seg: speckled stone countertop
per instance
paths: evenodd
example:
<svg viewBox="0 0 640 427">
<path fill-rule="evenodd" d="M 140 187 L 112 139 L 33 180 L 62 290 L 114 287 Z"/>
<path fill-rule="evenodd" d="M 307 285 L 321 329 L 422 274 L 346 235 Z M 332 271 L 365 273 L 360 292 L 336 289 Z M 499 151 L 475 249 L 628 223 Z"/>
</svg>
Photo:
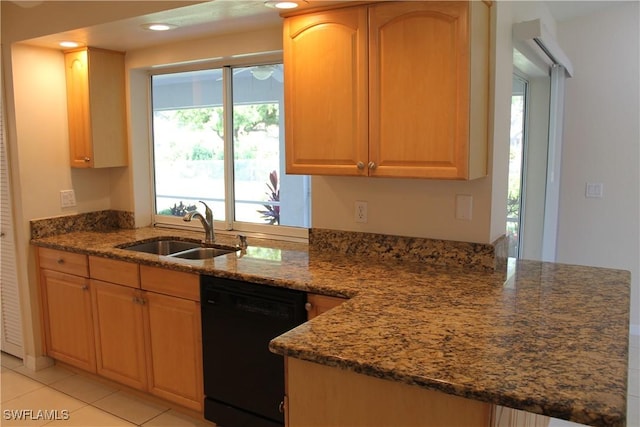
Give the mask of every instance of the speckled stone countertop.
<svg viewBox="0 0 640 427">
<path fill-rule="evenodd" d="M 201 233 L 146 228 L 108 232 L 76 232 L 35 239 L 35 245 L 138 262 L 180 270 L 233 278 L 336 296 L 351 297 L 344 304 L 274 339 L 269 347 L 276 353 L 473 399 L 596 426 L 625 426 L 628 358 L 630 273 L 618 270 L 525 261 L 520 261 L 508 272 L 482 272 L 456 268 L 430 267 L 418 262 L 380 260 L 311 249 L 303 244 L 250 239 L 247 253 L 235 253 L 204 261 L 188 261 L 114 248 L 120 244 L 167 235 L 182 238 L 201 238 Z M 220 235 L 217 240 L 224 244 L 235 244 L 233 237 Z"/>
</svg>

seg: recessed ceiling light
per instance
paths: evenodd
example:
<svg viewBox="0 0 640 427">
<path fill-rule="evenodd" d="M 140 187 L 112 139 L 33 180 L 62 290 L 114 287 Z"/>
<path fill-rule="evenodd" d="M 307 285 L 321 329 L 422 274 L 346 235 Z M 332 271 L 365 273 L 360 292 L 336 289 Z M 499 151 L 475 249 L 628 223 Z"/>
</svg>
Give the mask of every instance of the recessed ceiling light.
<svg viewBox="0 0 640 427">
<path fill-rule="evenodd" d="M 80 46 L 80 43 L 72 41 L 63 41 L 59 43 L 59 46 L 66 48 L 75 48 Z"/>
<path fill-rule="evenodd" d="M 296 8 L 300 5 L 301 1 L 295 1 L 275 0 L 267 0 L 264 2 L 265 6 L 274 8 L 283 9 L 291 9 Z"/>
<path fill-rule="evenodd" d="M 142 25 L 143 28 L 148 30 L 155 31 L 165 31 L 173 29 L 177 27 L 177 26 L 172 24 L 158 23 L 149 23 L 151 24 L 146 24 Z"/>
</svg>

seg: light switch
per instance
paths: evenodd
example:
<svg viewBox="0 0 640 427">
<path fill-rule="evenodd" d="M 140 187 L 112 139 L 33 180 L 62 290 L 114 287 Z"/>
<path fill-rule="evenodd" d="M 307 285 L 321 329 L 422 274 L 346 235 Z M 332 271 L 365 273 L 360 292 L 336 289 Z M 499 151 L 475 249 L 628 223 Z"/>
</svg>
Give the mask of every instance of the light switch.
<svg viewBox="0 0 640 427">
<path fill-rule="evenodd" d="M 472 220 L 472 209 L 473 197 L 470 195 L 456 195 L 456 219 L 463 220 Z"/>
<path fill-rule="evenodd" d="M 75 194 L 74 190 L 63 190 L 61 191 L 60 192 L 60 204 L 62 208 L 68 207 L 72 207 L 76 206 Z"/>
<path fill-rule="evenodd" d="M 585 197 L 589 198 L 602 198 L 603 196 L 603 183 L 586 183 Z"/>
</svg>

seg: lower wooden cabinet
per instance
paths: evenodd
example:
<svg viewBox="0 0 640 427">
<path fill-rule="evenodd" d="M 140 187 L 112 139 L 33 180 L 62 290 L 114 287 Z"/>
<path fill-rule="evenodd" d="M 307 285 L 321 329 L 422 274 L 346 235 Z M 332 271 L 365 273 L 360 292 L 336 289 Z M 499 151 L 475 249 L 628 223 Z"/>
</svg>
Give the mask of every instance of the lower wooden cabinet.
<svg viewBox="0 0 640 427">
<path fill-rule="evenodd" d="M 202 411 L 204 390 L 203 392 L 202 347 L 198 275 L 105 258 L 75 254 L 44 248 L 38 248 L 42 312 L 47 354 L 57 360 L 134 388 L 145 391 L 193 410 Z"/>
<path fill-rule="evenodd" d="M 202 348 L 200 306 L 198 302 L 150 292 L 146 292 L 143 297 L 144 301 L 143 310 L 146 335 L 148 391 L 155 395 L 195 410 L 201 410 L 203 402 Z"/>
<path fill-rule="evenodd" d="M 40 269 L 40 278 L 44 329 L 47 354 L 51 357 L 90 372 L 96 373 L 96 356 L 89 281 L 86 277 L 78 276 L 46 269 Z"/>
<path fill-rule="evenodd" d="M 286 393 L 287 397 L 286 414 L 288 427 L 314 427 L 337 426 L 363 427 L 374 426 L 418 426 L 425 427 L 448 426 L 484 427 L 490 426 L 491 408 L 490 404 L 447 394 L 397 382 L 380 379 L 337 368 L 291 358 L 286 358 Z"/>
<path fill-rule="evenodd" d="M 97 374 L 134 388 L 142 390 L 147 389 L 147 376 L 146 369 L 142 295 L 139 289 L 114 284 L 91 279 L 94 321 L 96 341 Z"/>
</svg>

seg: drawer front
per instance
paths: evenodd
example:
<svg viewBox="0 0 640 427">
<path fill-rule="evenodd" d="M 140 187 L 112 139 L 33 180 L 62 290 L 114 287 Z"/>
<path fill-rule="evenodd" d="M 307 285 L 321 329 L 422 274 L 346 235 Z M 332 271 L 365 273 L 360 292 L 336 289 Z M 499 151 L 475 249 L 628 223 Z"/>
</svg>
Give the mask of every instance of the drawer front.
<svg viewBox="0 0 640 427">
<path fill-rule="evenodd" d="M 188 273 L 161 268 L 142 265 L 140 266 L 141 282 L 141 286 L 143 289 L 164 294 L 196 301 L 200 301 L 199 278 L 199 274 Z"/>
<path fill-rule="evenodd" d="M 38 247 L 38 255 L 39 267 L 45 269 L 71 274 L 79 276 L 88 277 L 88 263 L 86 255 L 47 248 Z"/>
<path fill-rule="evenodd" d="M 139 268 L 138 264 L 124 261 L 92 256 L 89 256 L 89 269 L 91 278 L 136 288 L 140 288 Z"/>
</svg>

